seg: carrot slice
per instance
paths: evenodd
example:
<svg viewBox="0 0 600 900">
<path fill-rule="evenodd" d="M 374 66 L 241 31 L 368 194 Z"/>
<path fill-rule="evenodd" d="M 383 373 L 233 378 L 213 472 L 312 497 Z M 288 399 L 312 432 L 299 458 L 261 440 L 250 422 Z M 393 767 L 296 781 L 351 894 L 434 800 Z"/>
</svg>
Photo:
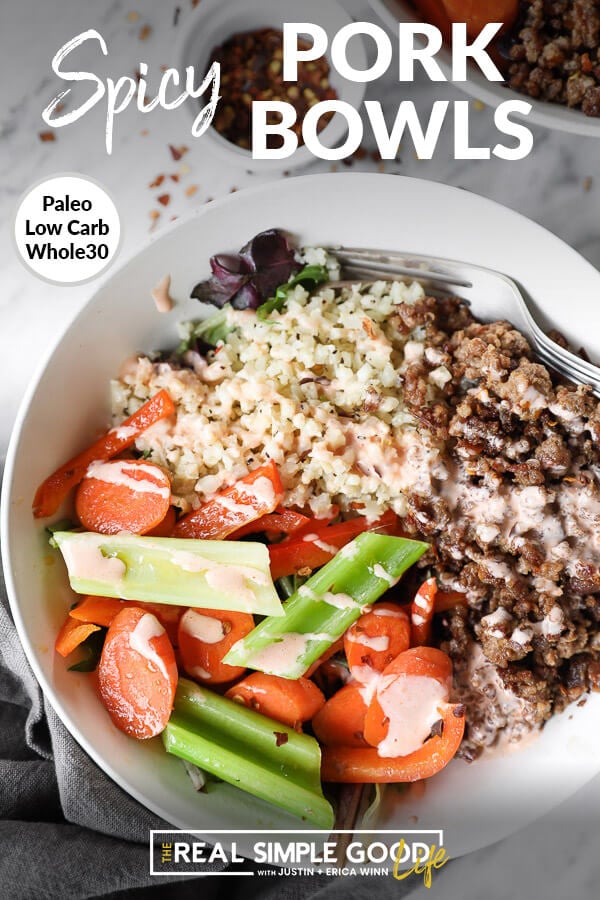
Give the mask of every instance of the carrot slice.
<svg viewBox="0 0 600 900">
<path fill-rule="evenodd" d="M 441 31 L 443 38 L 446 43 L 451 43 L 452 31 L 451 21 L 445 7 L 443 0 L 413 0 L 413 3 L 416 8 L 418 13 L 428 22 L 434 25 Z"/>
<path fill-rule="evenodd" d="M 79 622 L 88 623 L 104 627 L 109 627 L 117 614 L 128 605 L 128 602 L 113 598 L 94 596 L 86 596 L 83 600 L 70 610 L 68 615 Z"/>
<path fill-rule="evenodd" d="M 128 601 L 112 598 L 96 596 L 87 596 L 70 611 L 69 615 L 78 621 L 105 627 L 109 627 L 116 616 L 125 608 L 141 608 L 155 616 L 166 631 L 171 642 L 176 646 L 177 640 L 178 625 L 185 608 L 177 605 L 138 601 Z"/>
<path fill-rule="evenodd" d="M 182 538 L 209 539 L 221 540 L 227 537 L 233 532 L 250 522 L 272 512 L 278 506 L 283 496 L 283 487 L 276 467 L 273 461 L 256 469 L 230 487 L 222 491 L 197 510 L 190 513 L 179 520 L 174 530 L 174 536 Z"/>
<path fill-rule="evenodd" d="M 215 684 L 227 682 L 242 676 L 247 671 L 244 667 L 228 665 L 222 662 L 223 658 L 234 643 L 247 635 L 254 627 L 254 620 L 251 614 L 239 612 L 191 608 L 180 619 L 178 631 L 178 643 L 184 668 L 189 675 L 202 683 Z"/>
<path fill-rule="evenodd" d="M 455 755 L 460 746 L 463 737 L 465 725 L 465 707 L 460 704 L 442 704 L 439 709 L 442 726 L 442 733 L 432 737 L 414 752 L 405 756 L 392 758 L 380 757 L 376 748 L 324 747 L 322 753 L 321 777 L 324 782 L 372 783 L 414 782 L 433 776 L 445 767 Z"/>
<path fill-rule="evenodd" d="M 314 717 L 312 721 L 312 728 L 319 741 L 327 746 L 364 747 L 368 746 L 364 736 L 364 724 L 367 706 L 360 691 L 365 688 L 356 682 L 344 686 L 331 697 Z"/>
<path fill-rule="evenodd" d="M 165 631 L 155 616 L 141 608 L 129 607 L 121 611 L 114 619 L 107 634 L 97 672 L 100 697 L 115 726 L 130 736 L 142 739 L 154 737 L 166 727 L 172 710 L 178 676 L 174 651 Z"/>
<path fill-rule="evenodd" d="M 228 690 L 225 694 L 228 698 L 245 705 L 266 716 L 298 729 L 302 723 L 311 719 L 325 705 L 325 697 L 318 687 L 311 681 L 304 677 L 293 680 L 260 672 L 253 672 Z"/>
<path fill-rule="evenodd" d="M 381 601 L 371 611 L 364 614 L 347 630 L 344 636 L 344 648 L 349 668 L 358 680 L 363 680 L 354 672 L 365 666 L 376 671 L 381 671 L 397 656 L 410 647 L 410 622 L 406 611 L 399 605 L 393 602 Z"/>
<path fill-rule="evenodd" d="M 61 656 L 65 657 L 69 655 L 84 641 L 93 633 L 100 630 L 98 626 L 94 624 L 80 622 L 68 615 L 57 636 L 55 643 L 55 649 Z"/>
<path fill-rule="evenodd" d="M 519 8 L 519 0 L 441 0 L 442 5 L 451 21 L 466 23 L 468 36 L 472 39 L 476 37 L 487 24 L 493 22 L 503 22 L 503 27 L 499 34 L 503 33 L 515 20 L 518 14 Z M 420 5 L 424 0 L 418 0 Z"/>
<path fill-rule="evenodd" d="M 165 471 L 156 465 L 139 460 L 114 460 L 91 465 L 79 486 L 75 498 L 75 507 L 78 518 L 86 530 L 106 534 L 115 534 L 126 532 L 142 535 L 150 531 L 162 523 L 170 507 L 171 490 L 169 477 Z"/>
<path fill-rule="evenodd" d="M 175 412 L 174 404 L 166 391 L 160 390 L 135 413 L 124 421 L 118 428 L 114 428 L 82 452 L 68 461 L 47 478 L 37 490 L 33 503 L 33 511 L 36 518 L 48 517 L 56 512 L 66 497 L 70 489 L 76 486 L 84 477 L 91 463 L 111 459 L 133 444 L 139 435 L 152 425 Z"/>
<path fill-rule="evenodd" d="M 432 623 L 435 610 L 435 603 L 437 591 L 436 578 L 430 578 L 420 586 L 411 605 L 411 645 L 416 646 L 431 644 L 432 636 Z"/>
<path fill-rule="evenodd" d="M 170 506 L 164 518 L 160 523 L 147 533 L 147 536 L 162 537 L 169 537 L 172 535 L 177 519 L 177 514 L 174 506 Z"/>
<path fill-rule="evenodd" d="M 388 686 L 397 678 L 403 678 L 407 676 L 417 676 L 434 679 L 449 690 L 452 674 L 452 664 L 450 658 L 444 653 L 436 648 L 426 647 L 415 647 L 400 654 L 382 671 L 382 684 Z M 376 747 L 384 740 L 388 733 L 389 727 L 389 718 L 375 695 L 370 702 L 365 716 L 364 729 L 364 736 L 367 743 Z"/>
</svg>

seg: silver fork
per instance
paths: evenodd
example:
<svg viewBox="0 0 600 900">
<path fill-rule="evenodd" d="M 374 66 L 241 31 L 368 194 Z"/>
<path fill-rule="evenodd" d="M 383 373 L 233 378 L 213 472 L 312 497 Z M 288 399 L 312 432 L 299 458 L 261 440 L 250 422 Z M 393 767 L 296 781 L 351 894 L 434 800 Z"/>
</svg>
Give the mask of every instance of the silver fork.
<svg viewBox="0 0 600 900">
<path fill-rule="evenodd" d="M 360 248 L 328 247 L 328 251 L 342 263 L 343 275 L 349 282 L 400 279 L 418 281 L 432 293 L 458 296 L 468 302 L 477 317 L 486 320 L 506 319 L 526 336 L 539 359 L 571 382 L 590 385 L 595 395 L 600 397 L 600 368 L 564 349 L 547 336 L 533 318 L 522 292 L 513 280 L 500 272 L 468 263 L 416 254 Z"/>
</svg>

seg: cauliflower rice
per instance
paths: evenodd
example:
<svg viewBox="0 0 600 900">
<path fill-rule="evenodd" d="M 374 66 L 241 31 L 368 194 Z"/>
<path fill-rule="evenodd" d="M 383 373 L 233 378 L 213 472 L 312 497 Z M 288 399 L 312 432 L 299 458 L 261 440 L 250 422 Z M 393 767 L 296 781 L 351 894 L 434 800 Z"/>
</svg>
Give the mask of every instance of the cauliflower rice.
<svg viewBox="0 0 600 900">
<path fill-rule="evenodd" d="M 236 330 L 206 360 L 196 353 L 187 353 L 187 369 L 141 357 L 112 386 L 114 422 L 120 422 L 160 389 L 166 389 L 177 407 L 176 422 L 159 422 L 136 441 L 137 449 L 172 472 L 174 503 L 183 510 L 189 510 L 269 459 L 277 463 L 286 491 L 284 505 L 310 509 L 318 517 L 329 515 L 334 503 L 344 511 L 357 510 L 374 520 L 390 507 L 401 516 L 406 514 L 405 488 L 418 486 L 419 479 L 429 479 L 439 448 L 415 433 L 417 423 L 400 398 L 404 363 L 424 354 L 422 328 L 406 334 L 399 330 L 392 314 L 399 303 L 412 305 L 425 295 L 420 285 L 381 281 L 366 291 L 357 285 L 336 292 L 327 286 L 310 294 L 300 285 L 292 291 L 283 313 L 274 312 L 266 323 L 259 320 L 253 311 L 228 311 L 228 321 Z M 451 376 L 442 365 L 430 372 L 429 401 Z"/>
</svg>

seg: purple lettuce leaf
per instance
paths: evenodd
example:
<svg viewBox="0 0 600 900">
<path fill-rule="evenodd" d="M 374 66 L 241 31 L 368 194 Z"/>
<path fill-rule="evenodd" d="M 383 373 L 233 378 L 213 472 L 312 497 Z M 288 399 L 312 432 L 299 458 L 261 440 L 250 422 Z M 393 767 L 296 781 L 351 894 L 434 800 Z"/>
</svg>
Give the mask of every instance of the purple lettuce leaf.
<svg viewBox="0 0 600 900">
<path fill-rule="evenodd" d="M 229 301 L 235 309 L 255 309 L 273 295 L 278 286 L 287 282 L 292 274 L 298 271 L 300 267 L 294 258 L 294 251 L 284 234 L 276 229 L 271 229 L 257 235 L 243 247 L 239 254 L 217 254 L 210 259 L 212 275 L 208 280 L 201 282 L 194 287 L 191 296 L 201 301 L 209 303 L 220 308 Z"/>
</svg>

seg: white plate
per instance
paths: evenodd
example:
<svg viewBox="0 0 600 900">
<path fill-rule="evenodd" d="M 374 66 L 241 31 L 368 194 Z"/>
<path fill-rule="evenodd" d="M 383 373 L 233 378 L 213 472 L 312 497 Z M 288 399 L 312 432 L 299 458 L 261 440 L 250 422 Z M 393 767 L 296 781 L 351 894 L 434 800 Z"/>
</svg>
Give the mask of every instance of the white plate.
<svg viewBox="0 0 600 900">
<path fill-rule="evenodd" d="M 126 738 L 111 725 L 86 676 L 67 672 L 65 663 L 52 652 L 55 634 L 73 598 L 60 559 L 51 564 L 43 524 L 33 519 L 30 508 L 34 489 L 52 470 L 82 448 L 108 421 L 108 382 L 130 354 L 175 344 L 175 322 L 198 314 L 197 302 L 185 300 L 167 317 L 157 314 L 149 291 L 166 272 L 173 274 L 173 296 L 185 299 L 195 283 L 209 273 L 208 258 L 217 251 L 236 250 L 263 228 L 278 227 L 292 231 L 300 243 L 325 243 L 392 248 L 465 260 L 503 270 L 522 284 L 556 326 L 600 355 L 600 274 L 558 238 L 518 214 L 470 193 L 438 184 L 392 176 L 351 173 L 296 178 L 234 194 L 169 227 L 110 277 L 66 330 L 39 371 L 22 406 L 9 451 L 2 507 L 2 543 L 9 596 L 20 637 L 43 689 L 68 729 L 99 765 L 128 792 L 174 825 L 195 829 L 297 827 L 298 821 L 224 784 L 208 795 L 195 795 L 178 760 L 164 754 L 159 740 L 147 744 Z M 411 828 L 409 816 L 418 816 L 418 828 L 443 828 L 451 857 L 490 843 L 525 825 L 573 793 L 600 769 L 597 739 L 600 723 L 600 695 L 595 695 L 584 705 L 554 719 L 539 738 L 515 754 L 469 765 L 457 760 L 429 782 L 423 798 L 408 794 L 380 827 Z"/>
<path fill-rule="evenodd" d="M 532 124 L 583 136 L 600 137 L 600 118 L 588 117 L 579 109 L 574 109 L 534 98 L 506 87 L 502 82 L 488 81 L 478 67 L 471 64 L 468 70 L 468 80 L 464 82 L 456 82 L 456 86 L 473 97 L 494 107 L 509 99 L 527 100 L 532 106 L 532 110 L 525 120 Z M 422 16 L 416 13 L 414 7 L 406 0 L 368 0 L 372 9 L 391 30 L 396 33 L 399 22 L 413 22 L 422 21 Z M 447 78 L 451 83 L 451 51 L 445 46 L 436 57 Z"/>
</svg>

